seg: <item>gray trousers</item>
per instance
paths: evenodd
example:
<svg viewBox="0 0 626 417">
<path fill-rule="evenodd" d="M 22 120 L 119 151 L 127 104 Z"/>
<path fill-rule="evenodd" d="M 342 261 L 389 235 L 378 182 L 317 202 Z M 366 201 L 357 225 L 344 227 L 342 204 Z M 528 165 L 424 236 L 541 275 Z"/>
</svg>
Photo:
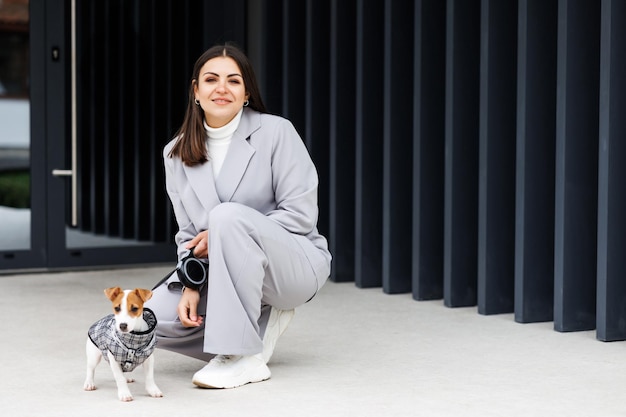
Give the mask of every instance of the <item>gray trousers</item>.
<svg viewBox="0 0 626 417">
<path fill-rule="evenodd" d="M 172 274 L 165 282 L 153 291 L 153 295 L 146 305 L 157 315 L 157 347 L 208 361 L 216 354 L 249 355 L 260 353 L 263 349 L 262 341 L 271 306 L 281 309 L 291 309 L 303 304 L 312 298 L 331 272 L 316 273 L 312 265 L 323 263 L 323 254 L 311 242 L 299 235 L 294 235 L 266 216 L 253 209 L 237 203 L 223 203 L 211 210 L 209 218 L 209 267 L 208 282 L 201 292 L 198 314 L 204 317 L 203 326 L 189 328 L 183 327 L 177 315 L 177 307 L 181 294 L 176 273 Z"/>
</svg>

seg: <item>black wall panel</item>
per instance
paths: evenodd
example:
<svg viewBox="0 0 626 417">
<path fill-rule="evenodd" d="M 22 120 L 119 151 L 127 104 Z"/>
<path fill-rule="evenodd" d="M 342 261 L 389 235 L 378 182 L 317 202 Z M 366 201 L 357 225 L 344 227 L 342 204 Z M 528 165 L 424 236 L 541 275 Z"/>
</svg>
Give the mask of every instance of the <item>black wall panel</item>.
<svg viewBox="0 0 626 417">
<path fill-rule="evenodd" d="M 554 309 L 554 185 L 555 180 L 556 102 L 557 0 L 520 0 L 518 20 L 517 111 L 516 192 L 515 263 L 515 320 L 522 323 L 552 321 Z"/>
<path fill-rule="evenodd" d="M 355 284 L 361 288 L 382 286 L 382 226 L 383 164 L 382 160 L 383 150 L 383 88 L 382 75 L 384 70 L 382 57 L 383 41 L 384 3 L 377 0 L 357 0 L 356 11 L 357 22 L 356 31 L 355 81 L 356 88 L 354 101 L 345 97 L 346 106 L 354 105 L 356 110 L 355 119 L 355 210 L 354 214 L 355 232 L 355 259 L 354 276 Z"/>
<path fill-rule="evenodd" d="M 274 29 L 286 27 L 284 21 L 285 10 L 281 0 L 259 0 L 248 3 L 248 14 L 254 18 L 248 18 L 247 37 L 247 50 L 249 58 L 254 66 L 265 104 L 269 112 L 277 114 L 286 111 L 282 107 L 283 91 L 289 91 L 283 87 L 283 82 L 288 78 L 288 74 L 282 74 L 286 66 L 283 62 L 283 51 L 286 41 L 282 30 Z M 259 37 L 261 33 L 265 35 Z"/>
<path fill-rule="evenodd" d="M 412 135 L 413 124 L 412 120 L 413 88 L 413 70 L 412 61 L 406 59 L 407 51 L 413 51 L 413 37 L 406 35 L 413 32 L 413 8 L 411 3 L 386 0 L 385 6 L 383 66 L 383 129 L 383 233 L 382 272 L 383 290 L 387 293 L 411 292 L 412 274 L 412 263 L 411 259 L 412 241 L 411 229 L 412 225 Z"/>
<path fill-rule="evenodd" d="M 602 3 L 599 123 L 599 183 L 598 228 L 598 267 L 597 326 L 598 338 L 605 341 L 622 340 L 626 339 L 626 281 L 626 257 L 624 253 L 626 234 L 626 192 L 623 181 L 626 176 L 626 140 L 626 76 L 626 5 L 623 1 L 607 0 Z"/>
<path fill-rule="evenodd" d="M 478 170 L 479 96 L 480 32 L 480 1 L 447 0 L 446 39 L 445 151 L 444 250 L 444 304 L 449 307 L 472 306 L 477 304 L 477 270 Z"/>
<path fill-rule="evenodd" d="M 293 2 L 282 1 L 282 21 L 283 25 L 280 29 L 282 33 L 282 101 L 279 113 L 289 118 L 303 136 L 305 127 L 306 63 L 306 55 L 307 3 L 300 1 Z M 277 8 L 269 13 L 280 13 Z M 267 46 L 277 48 L 278 44 Z M 320 71 L 328 71 L 323 66 Z M 272 29 L 265 25 L 268 32 Z M 261 56 L 262 62 L 266 62 L 264 57 Z"/>
<path fill-rule="evenodd" d="M 439 299 L 443 297 L 443 246 L 444 180 L 445 166 L 444 162 L 445 128 L 445 42 L 446 3 L 438 0 L 421 0 L 415 2 L 414 47 L 414 55 L 413 145 L 413 205 L 412 294 L 414 299 L 419 300 Z"/>
<path fill-rule="evenodd" d="M 517 60 L 517 0 L 481 0 L 480 91 L 479 122 L 478 265 L 478 311 L 482 314 L 512 313 L 514 304 L 515 184 L 515 143 Z"/>
<path fill-rule="evenodd" d="M 595 328 L 596 300 L 598 176 L 598 147 L 600 19 L 600 3 L 594 0 L 584 0 L 570 1 L 560 0 L 558 6 L 557 95 L 556 138 L 555 235 L 555 300 L 554 325 L 556 330 L 563 331 L 588 330 Z"/>
<path fill-rule="evenodd" d="M 330 91 L 330 35 L 328 29 L 330 25 L 330 2 L 326 0 L 307 0 L 306 6 L 305 77 L 304 107 L 305 115 L 303 138 L 317 166 L 320 188 L 323 192 L 319 194 L 319 215 L 318 228 L 328 235 L 330 211 L 329 201 L 330 179 L 329 151 L 330 143 L 329 125 Z M 325 65 L 318 65 L 323 61 Z"/>
<path fill-rule="evenodd" d="M 354 184 L 355 180 L 355 105 L 344 105 L 344 97 L 355 97 L 356 82 L 345 82 L 345 80 L 354 80 L 355 64 L 355 48 L 344 48 L 344 45 L 355 45 L 356 29 L 355 1 L 331 0 L 330 66 L 329 153 L 329 220 L 328 235 L 331 252 L 335 259 L 332 272 L 334 281 L 354 281 L 355 224 L 354 220 L 355 202 Z"/>
</svg>

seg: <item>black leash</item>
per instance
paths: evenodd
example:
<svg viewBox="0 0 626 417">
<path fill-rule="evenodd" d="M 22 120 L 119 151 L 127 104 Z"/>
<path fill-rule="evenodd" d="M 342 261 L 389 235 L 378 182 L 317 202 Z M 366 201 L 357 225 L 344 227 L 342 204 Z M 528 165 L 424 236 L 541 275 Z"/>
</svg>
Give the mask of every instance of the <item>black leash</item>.
<svg viewBox="0 0 626 417">
<path fill-rule="evenodd" d="M 176 272 L 177 268 L 176 268 L 170 272 L 157 283 L 152 289 L 152 291 L 153 291 L 161 285 L 175 272 Z"/>
</svg>

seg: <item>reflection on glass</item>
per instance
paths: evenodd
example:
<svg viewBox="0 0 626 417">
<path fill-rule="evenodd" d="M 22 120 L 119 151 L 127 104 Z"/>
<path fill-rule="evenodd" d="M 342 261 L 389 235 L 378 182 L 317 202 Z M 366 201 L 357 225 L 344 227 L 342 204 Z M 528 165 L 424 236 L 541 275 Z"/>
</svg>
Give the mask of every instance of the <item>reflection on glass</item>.
<svg viewBox="0 0 626 417">
<path fill-rule="evenodd" d="M 30 203 L 30 114 L 29 91 L 29 23 L 28 0 L 0 0 L 0 250 L 30 249 L 30 226 L 31 222 Z"/>
<path fill-rule="evenodd" d="M 70 249 L 102 247 L 111 247 L 130 246 L 145 245 L 147 242 L 141 242 L 137 240 L 117 238 L 104 235 L 100 235 L 88 232 L 83 232 L 79 230 L 68 227 L 66 229 L 66 246 Z"/>
</svg>

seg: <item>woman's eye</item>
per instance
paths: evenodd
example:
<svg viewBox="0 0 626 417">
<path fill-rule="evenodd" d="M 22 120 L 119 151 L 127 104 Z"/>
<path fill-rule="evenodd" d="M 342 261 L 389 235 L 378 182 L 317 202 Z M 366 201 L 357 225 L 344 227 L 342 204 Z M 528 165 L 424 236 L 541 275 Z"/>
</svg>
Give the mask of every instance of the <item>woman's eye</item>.
<svg viewBox="0 0 626 417">
<path fill-rule="evenodd" d="M 238 84 L 236 85 L 240 84 L 240 81 L 236 79 L 232 79 L 234 80 L 230 80 L 230 83 L 233 84 Z"/>
</svg>

